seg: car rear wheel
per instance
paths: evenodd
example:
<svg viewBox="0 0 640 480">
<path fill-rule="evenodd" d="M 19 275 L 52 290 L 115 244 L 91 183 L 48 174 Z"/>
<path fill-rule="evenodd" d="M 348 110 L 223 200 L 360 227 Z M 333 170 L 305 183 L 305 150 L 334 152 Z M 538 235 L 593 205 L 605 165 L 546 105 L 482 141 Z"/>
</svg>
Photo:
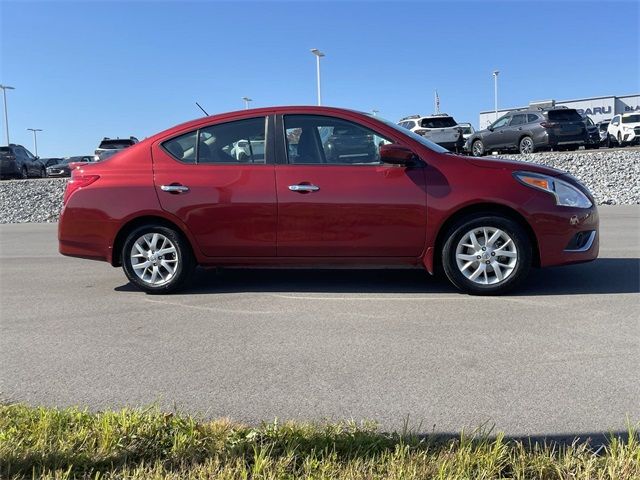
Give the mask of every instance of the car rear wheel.
<svg viewBox="0 0 640 480">
<path fill-rule="evenodd" d="M 480 140 L 475 140 L 472 144 L 472 155 L 478 157 L 483 156 L 484 154 L 484 145 L 482 141 Z"/>
<path fill-rule="evenodd" d="M 173 292 L 184 286 L 193 271 L 195 264 L 188 242 L 176 231 L 161 225 L 152 225 L 140 226 L 132 231 L 125 241 L 121 254 L 123 268 L 128 279 L 140 289 L 151 294 L 161 294 Z"/>
<path fill-rule="evenodd" d="M 470 294 L 489 295 L 501 294 L 516 287 L 526 278 L 531 267 L 532 255 L 532 247 L 528 235 L 518 223 L 506 217 L 489 214 L 477 217 L 466 217 L 452 227 L 442 250 L 442 263 L 446 276 L 457 288 Z"/>
<path fill-rule="evenodd" d="M 521 154 L 524 154 L 533 153 L 535 150 L 534 144 L 532 138 L 528 136 L 525 136 L 520 140 L 519 145 L 519 150 Z"/>
</svg>

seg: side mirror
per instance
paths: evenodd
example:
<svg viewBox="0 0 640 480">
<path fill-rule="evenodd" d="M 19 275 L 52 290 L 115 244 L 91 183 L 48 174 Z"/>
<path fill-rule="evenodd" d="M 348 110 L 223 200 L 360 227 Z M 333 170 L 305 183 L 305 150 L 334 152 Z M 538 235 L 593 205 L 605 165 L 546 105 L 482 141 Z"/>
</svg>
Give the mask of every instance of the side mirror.
<svg viewBox="0 0 640 480">
<path fill-rule="evenodd" d="M 413 151 L 406 147 L 395 144 L 380 145 L 379 150 L 381 161 L 384 163 L 408 166 L 413 163 L 417 157 Z"/>
<path fill-rule="evenodd" d="M 487 130 L 493 132 L 494 130 L 495 129 L 491 126 L 489 126 L 488 125 Z"/>
</svg>

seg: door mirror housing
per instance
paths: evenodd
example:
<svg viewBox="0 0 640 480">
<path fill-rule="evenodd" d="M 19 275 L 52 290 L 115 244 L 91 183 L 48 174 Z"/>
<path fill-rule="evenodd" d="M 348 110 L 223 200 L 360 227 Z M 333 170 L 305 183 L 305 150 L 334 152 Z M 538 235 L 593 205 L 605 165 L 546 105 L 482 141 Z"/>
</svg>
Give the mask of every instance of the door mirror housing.
<svg viewBox="0 0 640 480">
<path fill-rule="evenodd" d="M 414 163 L 417 157 L 413 151 L 406 147 L 396 144 L 386 144 L 379 147 L 380 158 L 383 163 L 408 166 Z"/>
<path fill-rule="evenodd" d="M 491 125 L 487 127 L 487 130 L 493 132 L 494 130 L 493 125 L 492 127 Z"/>
</svg>

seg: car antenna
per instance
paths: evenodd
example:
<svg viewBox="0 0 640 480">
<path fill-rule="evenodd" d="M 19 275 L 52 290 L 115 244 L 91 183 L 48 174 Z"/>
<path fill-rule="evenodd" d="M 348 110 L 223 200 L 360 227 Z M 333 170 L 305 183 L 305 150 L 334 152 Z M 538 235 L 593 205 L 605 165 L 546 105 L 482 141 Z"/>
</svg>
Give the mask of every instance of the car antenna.
<svg viewBox="0 0 640 480">
<path fill-rule="evenodd" d="M 206 116 L 210 116 L 209 115 L 200 104 L 197 101 L 195 102 L 198 107 L 204 112 Z"/>
</svg>

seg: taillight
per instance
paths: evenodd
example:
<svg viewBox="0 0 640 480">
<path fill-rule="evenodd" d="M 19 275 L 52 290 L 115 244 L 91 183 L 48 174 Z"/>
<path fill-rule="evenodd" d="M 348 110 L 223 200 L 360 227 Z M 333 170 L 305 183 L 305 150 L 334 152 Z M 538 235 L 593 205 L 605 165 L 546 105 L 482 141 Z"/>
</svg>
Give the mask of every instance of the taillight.
<svg viewBox="0 0 640 480">
<path fill-rule="evenodd" d="M 1 158 L 3 159 L 10 160 L 14 160 L 16 159 L 15 155 L 6 155 Z"/>
<path fill-rule="evenodd" d="M 558 126 L 558 124 L 554 122 L 541 122 L 540 125 L 544 128 L 553 128 Z"/>
<path fill-rule="evenodd" d="M 74 174 L 67 184 L 63 198 L 63 206 L 74 192 L 80 189 L 88 186 L 93 183 L 101 177 L 98 175 L 85 175 L 81 173 L 75 174 L 74 170 Z"/>
</svg>

